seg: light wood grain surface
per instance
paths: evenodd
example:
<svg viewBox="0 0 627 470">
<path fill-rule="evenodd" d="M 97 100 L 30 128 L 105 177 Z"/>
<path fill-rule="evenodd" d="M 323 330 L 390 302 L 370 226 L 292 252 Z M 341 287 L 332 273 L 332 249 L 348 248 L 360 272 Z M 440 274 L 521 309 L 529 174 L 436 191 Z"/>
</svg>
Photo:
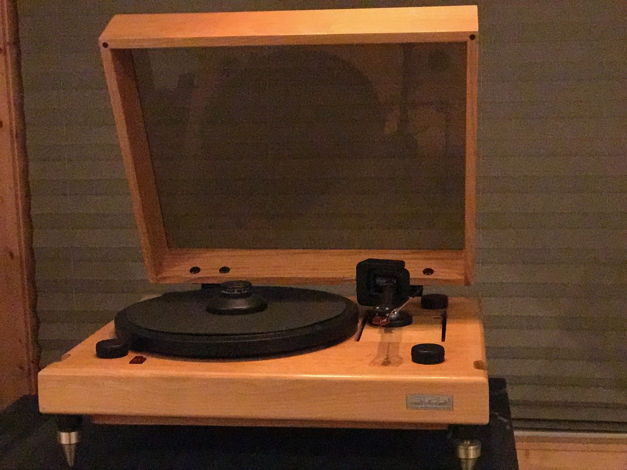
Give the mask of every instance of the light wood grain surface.
<svg viewBox="0 0 627 470">
<path fill-rule="evenodd" d="M 101 52 L 102 59 L 127 178 L 132 196 L 133 208 L 138 225 L 142 249 L 149 279 L 154 280 L 159 272 L 162 257 L 167 248 L 166 235 L 164 231 L 160 207 L 155 185 L 149 146 L 146 134 L 140 100 L 135 83 L 135 72 L 132 54 L 127 51 L 114 51 L 103 48 Z"/>
<path fill-rule="evenodd" d="M 450 303 L 445 363 L 427 366 L 412 363 L 410 353 L 413 344 L 440 341 L 440 322 L 431 311 L 422 311 L 415 304 L 410 308 L 415 322 L 409 327 L 393 329 L 366 328 L 359 342 L 352 338 L 334 347 L 292 356 L 259 360 L 227 361 L 194 360 L 143 354 L 148 359 L 142 364 L 129 364 L 135 352 L 124 358 L 105 360 L 96 358 L 94 350 L 96 341 L 113 336 L 113 325 L 109 324 L 66 354 L 62 361 L 49 365 L 39 375 L 40 411 L 47 413 L 160 417 L 179 417 L 310 421 L 340 423 L 344 422 L 417 424 L 485 423 L 488 419 L 488 386 L 482 328 L 478 315 L 479 308 L 476 300 L 456 298 Z M 427 410 L 407 409 L 406 400 L 408 394 L 445 395 L 452 397 L 453 405 L 451 410 Z"/>
<path fill-rule="evenodd" d="M 464 251 L 356 250 L 226 250 L 196 249 L 170 249 L 163 261 L 163 269 L 156 281 L 163 283 L 172 283 L 188 281 L 192 278 L 196 282 L 221 282 L 225 280 L 244 278 L 267 283 L 293 283 L 332 282 L 354 281 L 357 263 L 367 258 L 394 259 L 403 259 L 412 276 L 412 282 L 426 285 L 431 284 L 464 283 Z M 195 266 L 202 268 L 198 274 L 190 276 L 190 268 Z M 431 268 L 434 272 L 430 275 L 422 274 L 425 268 Z M 224 266 L 229 268 L 228 273 L 220 273 L 219 269 Z"/>
<path fill-rule="evenodd" d="M 476 6 L 455 6 L 449 7 L 393 8 L 365 9 L 285 11 L 189 14 L 115 15 L 100 37 L 100 42 L 111 48 L 193 47 L 248 45 L 272 45 L 362 43 L 449 41 L 465 41 L 469 34 L 476 33 L 478 27 Z"/>
</svg>

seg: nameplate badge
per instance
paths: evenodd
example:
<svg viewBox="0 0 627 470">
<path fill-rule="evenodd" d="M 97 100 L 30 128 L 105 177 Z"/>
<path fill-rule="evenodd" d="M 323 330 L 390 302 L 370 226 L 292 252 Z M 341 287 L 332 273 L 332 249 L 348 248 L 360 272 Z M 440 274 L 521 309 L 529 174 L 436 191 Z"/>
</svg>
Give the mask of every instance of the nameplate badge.
<svg viewBox="0 0 627 470">
<path fill-rule="evenodd" d="M 406 406 L 408 409 L 423 410 L 453 410 L 453 397 L 449 395 L 435 395 L 413 394 L 408 394 L 406 397 Z"/>
</svg>

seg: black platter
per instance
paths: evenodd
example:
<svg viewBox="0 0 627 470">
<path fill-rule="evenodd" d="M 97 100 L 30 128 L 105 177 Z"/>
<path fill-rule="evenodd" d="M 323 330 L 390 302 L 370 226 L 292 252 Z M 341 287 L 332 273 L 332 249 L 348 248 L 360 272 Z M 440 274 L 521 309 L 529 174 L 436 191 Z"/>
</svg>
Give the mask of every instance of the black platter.
<svg viewBox="0 0 627 470">
<path fill-rule="evenodd" d="M 253 286 L 244 281 L 233 281 L 218 285 L 210 285 L 198 290 L 166 293 L 159 297 L 136 303 L 119 312 L 115 319 L 116 335 L 134 350 L 177 356 L 201 358 L 244 358 L 286 354 L 303 350 L 316 349 L 336 344 L 352 336 L 357 329 L 358 313 L 356 305 L 348 299 L 338 295 L 309 289 L 267 286 Z"/>
</svg>

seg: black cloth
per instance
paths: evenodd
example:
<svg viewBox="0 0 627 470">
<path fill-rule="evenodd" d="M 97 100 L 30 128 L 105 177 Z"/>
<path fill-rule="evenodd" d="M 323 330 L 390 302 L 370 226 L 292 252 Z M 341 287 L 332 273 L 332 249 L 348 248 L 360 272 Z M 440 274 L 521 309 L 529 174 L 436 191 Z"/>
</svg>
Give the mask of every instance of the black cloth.
<svg viewBox="0 0 627 470">
<path fill-rule="evenodd" d="M 99 425 L 84 423 L 83 438 L 77 453 L 76 469 L 128 469 L 138 470 L 193 469 L 355 469 L 434 470 L 458 468 L 449 431 L 413 431 L 401 430 L 260 428 L 248 427 L 138 426 Z M 0 470 L 25 469 L 65 469 L 64 457 L 56 439 L 56 423 L 52 417 L 38 414 L 36 396 L 25 396 L 0 414 Z M 482 456 L 475 470 L 518 470 L 505 381 L 501 379 L 490 379 L 490 423 L 485 426 L 460 427 L 454 430 L 458 435 L 479 438 L 482 442 Z"/>
</svg>

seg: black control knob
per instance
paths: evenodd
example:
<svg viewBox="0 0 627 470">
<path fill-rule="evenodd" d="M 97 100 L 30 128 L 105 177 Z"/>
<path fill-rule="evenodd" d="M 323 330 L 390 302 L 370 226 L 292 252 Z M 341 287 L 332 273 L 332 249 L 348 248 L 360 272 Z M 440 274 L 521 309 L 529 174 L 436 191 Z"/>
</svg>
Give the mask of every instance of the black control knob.
<svg viewBox="0 0 627 470">
<path fill-rule="evenodd" d="M 432 364 L 438 364 L 443 362 L 445 358 L 445 350 L 443 346 L 436 344 L 425 343 L 414 345 L 411 350 L 412 361 L 419 364 L 423 364 L 427 365 Z"/>
<path fill-rule="evenodd" d="M 443 294 L 429 294 L 421 296 L 421 307 L 424 309 L 435 310 L 444 309 L 448 307 L 448 296 Z"/>
<path fill-rule="evenodd" d="M 98 358 L 110 359 L 123 357 L 127 355 L 129 351 L 129 345 L 125 342 L 119 339 L 115 338 L 114 339 L 100 340 L 96 345 L 96 354 Z"/>
</svg>

